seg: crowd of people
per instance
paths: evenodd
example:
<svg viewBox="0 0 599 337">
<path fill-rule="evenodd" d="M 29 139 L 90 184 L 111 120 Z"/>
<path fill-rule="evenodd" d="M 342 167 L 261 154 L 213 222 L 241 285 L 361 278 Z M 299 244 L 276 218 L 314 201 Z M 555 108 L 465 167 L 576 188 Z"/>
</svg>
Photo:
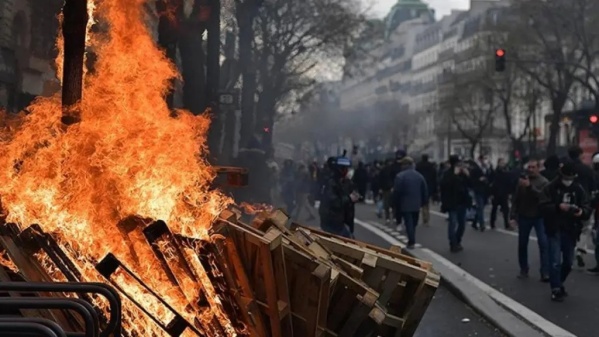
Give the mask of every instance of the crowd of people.
<svg viewBox="0 0 599 337">
<path fill-rule="evenodd" d="M 587 246 L 594 245 L 596 265 L 586 271 L 599 276 L 599 239 L 597 233 L 599 214 L 599 153 L 593 159 L 593 166 L 587 166 L 581 161 L 582 149 L 573 146 L 566 157 L 551 156 L 543 160 L 532 158 L 508 166 L 507 160 L 499 159 L 494 167 L 485 155 L 473 160 L 465 160 L 453 154 L 446 162 L 438 164 L 431 162 L 425 154 L 417 163 L 403 151 L 398 151 L 394 158 L 369 164 L 359 163 L 354 169 L 350 160 L 344 156 L 332 157 L 322 166 L 315 162 L 309 165 L 295 165 L 290 160 L 284 163 L 279 180 L 281 195 L 289 213 L 296 218 L 305 209 L 310 219 L 319 218 L 322 230 L 346 237 L 353 237 L 355 204 L 372 200 L 376 205 L 376 214 L 390 226 L 405 232 L 408 239 L 407 248 L 412 250 L 416 245 L 416 229 L 419 224 L 430 225 L 430 206 L 438 204 L 442 213 L 447 213 L 447 230 L 450 251 L 456 253 L 463 251 L 462 240 L 468 221 L 474 230 L 483 232 L 488 228 L 495 229 L 500 213 L 504 229 L 518 232 L 518 246 L 519 278 L 529 278 L 528 244 L 533 228 L 536 235 L 540 257 L 539 280 L 550 284 L 552 301 L 563 301 L 567 295 L 564 285 L 574 263 L 584 268 L 583 254 L 588 251 Z M 490 219 L 485 219 L 485 207 L 491 205 Z"/>
</svg>

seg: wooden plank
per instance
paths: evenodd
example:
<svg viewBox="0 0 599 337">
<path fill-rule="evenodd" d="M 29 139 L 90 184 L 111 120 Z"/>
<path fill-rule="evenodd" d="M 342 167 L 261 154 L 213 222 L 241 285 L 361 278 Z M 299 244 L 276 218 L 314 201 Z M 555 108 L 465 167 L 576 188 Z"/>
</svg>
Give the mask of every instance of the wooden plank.
<svg viewBox="0 0 599 337">
<path fill-rule="evenodd" d="M 357 331 L 361 325 L 365 323 L 364 320 L 369 318 L 369 314 L 372 309 L 376 303 L 378 297 L 371 296 L 371 294 L 366 294 L 366 296 L 358 296 L 359 302 L 358 306 L 353 307 L 353 309 L 349 317 L 344 324 L 340 330 L 340 336 L 355 336 Z"/>
<path fill-rule="evenodd" d="M 293 327 L 291 315 L 291 310 L 286 269 L 283 247 L 280 243 L 282 242 L 282 233 L 274 228 L 270 228 L 264 236 L 264 237 L 272 243 L 268 245 L 261 245 L 260 249 L 262 258 L 262 265 L 266 286 L 267 284 L 267 298 L 270 291 L 275 295 L 276 301 L 276 316 L 284 336 L 293 336 Z"/>
<path fill-rule="evenodd" d="M 388 250 L 380 247 L 359 241 L 331 234 L 323 231 L 316 228 L 304 226 L 294 223 L 290 225 L 292 230 L 296 230 L 301 229 L 310 233 L 313 233 L 321 237 L 326 237 L 333 238 L 365 248 L 396 258 L 403 260 L 411 264 L 418 266 L 422 269 L 427 270 L 432 270 L 432 264 L 428 262 L 416 259 L 407 255 L 401 254 L 401 248 L 397 246 L 392 246 L 392 249 Z"/>
<path fill-rule="evenodd" d="M 343 242 L 334 238 L 321 237 L 317 239 L 335 253 L 349 256 L 356 259 L 362 260 L 367 253 L 377 257 L 376 261 L 377 265 L 412 277 L 419 280 L 424 280 L 427 276 L 427 271 L 412 265 L 408 264 L 404 260 L 397 259 L 369 249 L 369 248 L 360 247 L 349 243 Z"/>
<path fill-rule="evenodd" d="M 438 287 L 438 284 L 432 284 L 426 281 L 415 301 L 411 306 L 407 315 L 406 321 L 402 329 L 398 329 L 395 335 L 397 337 L 412 337 L 415 333 L 425 313 L 431 302 Z"/>
<path fill-rule="evenodd" d="M 330 267 L 303 253 L 290 246 L 286 245 L 284 250 L 291 301 L 291 306 L 295 317 L 300 319 L 294 321 L 294 331 L 296 336 L 304 336 L 308 337 L 322 335 L 326 329 L 326 321 L 329 297 L 329 287 L 331 280 L 330 273 L 332 272 Z"/>
<path fill-rule="evenodd" d="M 237 247 L 231 237 L 226 237 L 222 240 L 215 240 L 215 245 L 218 247 L 217 252 L 223 252 L 216 256 L 221 258 L 221 268 L 228 280 L 229 285 L 239 285 L 233 291 L 236 300 L 241 309 L 244 316 L 244 320 L 247 322 L 252 336 L 266 336 L 266 332 L 260 311 L 254 298 L 254 294 L 253 290 L 237 251 Z"/>
</svg>

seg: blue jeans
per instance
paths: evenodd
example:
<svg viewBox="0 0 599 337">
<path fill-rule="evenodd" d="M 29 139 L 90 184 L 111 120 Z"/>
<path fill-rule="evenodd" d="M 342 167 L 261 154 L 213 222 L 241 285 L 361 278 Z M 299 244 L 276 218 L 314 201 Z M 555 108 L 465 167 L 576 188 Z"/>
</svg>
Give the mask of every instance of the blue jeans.
<svg viewBox="0 0 599 337">
<path fill-rule="evenodd" d="M 352 238 L 352 235 L 347 225 L 343 225 L 341 228 L 329 226 L 322 224 L 321 225 L 321 229 L 326 232 L 343 237 L 348 238 Z"/>
<path fill-rule="evenodd" d="M 476 227 L 478 223 L 482 229 L 485 227 L 485 223 L 484 210 L 486 203 L 486 198 L 483 194 L 475 193 L 475 197 L 476 213 L 475 220 L 473 224 L 474 227 Z"/>
<path fill-rule="evenodd" d="M 528 218 L 520 217 L 518 220 L 518 256 L 521 273 L 529 273 L 528 254 L 528 246 L 531 232 L 534 227 L 537 237 L 541 264 L 540 273 L 542 277 L 549 275 L 549 262 L 547 236 L 544 227 L 543 218 Z"/>
<path fill-rule="evenodd" d="M 550 285 L 552 290 L 560 289 L 571 271 L 575 253 L 576 242 L 576 238 L 571 234 L 563 232 L 560 232 L 548 237 L 549 249 L 550 271 L 549 275 L 550 279 Z"/>
<path fill-rule="evenodd" d="M 401 216 L 404 221 L 408 238 L 408 245 L 412 245 L 416 243 L 415 238 L 416 227 L 418 223 L 419 219 L 419 212 L 401 212 Z"/>
<path fill-rule="evenodd" d="M 451 248 L 460 244 L 465 230 L 466 218 L 466 207 L 460 206 L 454 210 L 448 211 L 448 236 Z"/>
</svg>

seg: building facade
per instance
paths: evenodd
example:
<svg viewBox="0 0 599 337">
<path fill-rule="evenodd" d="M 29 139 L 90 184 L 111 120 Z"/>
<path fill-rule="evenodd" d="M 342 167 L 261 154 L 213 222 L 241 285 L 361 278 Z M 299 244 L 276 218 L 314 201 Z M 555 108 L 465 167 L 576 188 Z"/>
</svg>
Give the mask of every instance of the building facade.
<svg viewBox="0 0 599 337">
<path fill-rule="evenodd" d="M 26 107 L 34 97 L 41 95 L 50 95 L 58 91 L 60 87 L 55 75 L 54 62 L 56 55 L 55 41 L 59 29 L 59 25 L 57 17 L 63 4 L 62 0 L 0 0 L 0 106 L 9 111 L 17 111 Z"/>
<path fill-rule="evenodd" d="M 462 89 L 456 83 L 456 78 L 463 78 L 487 70 L 493 60 L 494 47 L 487 42 L 490 32 L 485 28 L 498 20 L 502 8 L 509 5 L 509 0 L 471 0 L 471 8 L 467 11 L 455 11 L 437 21 L 431 19 L 432 10 L 423 15 L 422 2 L 400 0 L 387 17 L 386 43 L 372 53 L 378 57 L 369 70 L 363 71 L 369 75 L 343 82 L 340 92 L 342 110 L 365 106 L 376 107 L 372 113 L 395 114 L 404 123 L 409 123 L 409 136 L 392 139 L 391 148 L 405 148 L 412 154 L 426 153 L 437 160 L 442 160 L 452 153 L 468 156 L 472 154 L 472 142 L 456 127 L 454 109 L 446 104 Z M 474 152 L 488 155 L 493 159 L 508 156 L 511 148 L 511 140 L 506 131 L 506 121 L 499 109 L 492 117 Z M 547 129 L 543 116 L 549 113 L 549 102 L 543 100 L 532 116 L 530 131 L 536 145 L 542 146 Z M 510 108 L 512 130 L 515 134 L 524 132 L 525 119 L 521 104 L 513 104 Z M 490 108 L 495 103 L 487 101 L 482 97 L 479 104 L 480 109 Z M 568 138 L 560 133 L 559 142 L 563 143 Z M 397 124 L 396 131 L 400 133 L 403 128 Z M 382 110 L 383 106 L 395 108 Z"/>
</svg>

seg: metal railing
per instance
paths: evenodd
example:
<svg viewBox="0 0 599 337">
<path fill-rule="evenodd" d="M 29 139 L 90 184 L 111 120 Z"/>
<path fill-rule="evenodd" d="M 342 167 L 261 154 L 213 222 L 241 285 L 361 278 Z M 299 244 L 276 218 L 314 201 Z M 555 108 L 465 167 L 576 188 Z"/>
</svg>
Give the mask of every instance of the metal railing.
<svg viewBox="0 0 599 337">
<path fill-rule="evenodd" d="M 5 337 L 45 336 L 58 337 L 121 337 L 122 332 L 121 313 L 121 302 L 119 294 L 110 286 L 102 283 L 55 283 L 33 282 L 0 282 L 0 292 L 35 293 L 39 292 L 48 293 L 62 293 L 93 294 L 103 296 L 109 303 L 110 317 L 104 330 L 100 331 L 99 315 L 94 306 L 85 300 L 74 298 L 42 297 L 10 297 L 0 298 L 0 308 L 12 310 L 33 309 L 61 309 L 76 312 L 84 321 L 84 333 L 66 331 L 55 322 L 44 318 L 28 317 L 0 316 L 0 336 Z"/>
</svg>

